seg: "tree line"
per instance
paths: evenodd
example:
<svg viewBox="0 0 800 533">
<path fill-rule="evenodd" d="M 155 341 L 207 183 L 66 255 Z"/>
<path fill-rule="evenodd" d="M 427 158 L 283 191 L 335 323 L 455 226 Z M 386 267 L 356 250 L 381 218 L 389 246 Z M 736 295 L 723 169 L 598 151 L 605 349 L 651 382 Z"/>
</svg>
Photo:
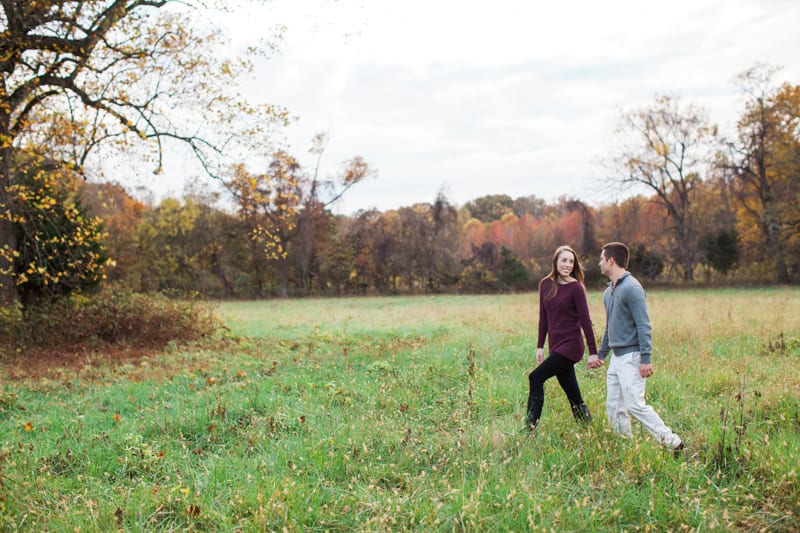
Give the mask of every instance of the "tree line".
<svg viewBox="0 0 800 533">
<path fill-rule="evenodd" d="M 236 208 L 215 207 L 221 196 L 195 193 L 148 206 L 131 198 L 120 185 L 83 185 L 87 206 L 104 221 L 109 254 L 118 260 L 106 271 L 109 279 L 138 291 L 195 291 L 218 298 L 252 298 L 276 296 L 465 292 L 472 293 L 530 290 L 550 269 L 552 251 L 560 243 L 571 243 L 585 261 L 588 283 L 602 283 L 596 261 L 603 241 L 620 240 L 632 248 L 632 271 L 652 281 L 675 283 L 797 283 L 800 266 L 800 86 L 772 83 L 775 68 L 759 66 L 742 73 L 739 79 L 746 98 L 734 139 L 722 139 L 702 110 L 672 97 L 658 97 L 651 106 L 623 113 L 619 124 L 630 143 L 609 159 L 608 186 L 639 187 L 642 193 L 596 207 L 566 196 L 550 203 L 534 195 L 515 198 L 501 194 L 483 196 L 456 207 L 441 192 L 433 201 L 385 211 L 363 210 L 350 215 L 333 215 L 328 206 L 371 172 L 361 158 L 355 156 L 334 179 L 320 180 L 320 168 L 305 170 L 287 153 L 277 152 L 264 175 L 237 174 L 228 183 L 228 199 L 234 199 Z M 316 137 L 313 150 L 322 156 L 326 137 Z"/>
<path fill-rule="evenodd" d="M 549 269 L 551 251 L 560 243 L 572 244 L 586 261 L 590 282 L 600 281 L 595 262 L 603 241 L 622 240 L 632 245 L 634 271 L 653 280 L 684 283 L 715 282 L 797 283 L 800 267 L 800 86 L 776 80 L 777 68 L 760 64 L 742 73 L 737 80 L 744 103 L 732 138 L 721 135 L 704 110 L 672 96 L 658 96 L 652 104 L 620 114 L 618 147 L 606 157 L 605 187 L 619 189 L 622 199 L 597 207 L 568 196 L 549 203 L 532 194 L 519 198 L 491 194 L 456 207 L 442 193 L 429 202 L 387 211 L 367 210 L 348 215 L 333 215 L 330 205 L 375 171 L 357 155 L 329 178 L 320 174 L 326 136 L 314 138 L 315 168 L 303 168 L 292 155 L 271 146 L 272 133 L 292 120 L 282 107 L 251 104 L 233 89 L 252 68 L 250 51 L 227 57 L 224 36 L 198 15 L 209 6 L 191 1 L 115 0 L 3 2 L 0 17 L 0 304 L 24 305 L 90 289 L 108 281 L 137 291 L 194 292 L 220 298 L 256 298 L 273 296 L 507 291 L 531 289 Z M 151 205 L 133 198 L 121 184 L 84 182 L 88 175 L 104 177 L 103 158 L 112 153 L 150 164 L 158 174 L 168 143 L 181 143 L 195 155 L 207 175 L 225 185 L 225 193 L 192 192 Z"/>
<path fill-rule="evenodd" d="M 722 139 L 701 110 L 674 97 L 657 97 L 650 106 L 621 114 L 620 125 L 630 143 L 609 158 L 607 186 L 642 191 L 597 207 L 567 196 L 548 202 L 534 195 L 515 198 L 502 194 L 487 195 L 456 206 L 442 192 L 432 201 L 385 211 L 370 209 L 347 215 L 333 214 L 331 205 L 373 172 L 360 156 L 353 157 L 331 177 L 322 178 L 321 162 L 327 140 L 325 134 L 315 137 L 312 150 L 318 156 L 315 168 L 306 169 L 284 150 L 273 153 L 264 173 L 253 173 L 243 166 L 234 167 L 221 192 L 190 191 L 154 204 L 135 199 L 120 183 L 88 183 L 48 160 L 20 165 L 28 173 L 17 175 L 19 243 L 17 286 L 24 303 L 94 287 L 105 281 L 137 292 L 198 293 L 214 298 L 250 298 L 358 294 L 482 293 L 532 290 L 550 268 L 552 251 L 560 243 L 570 243 L 584 260 L 589 285 L 603 283 L 596 262 L 603 242 L 620 239 L 632 247 L 632 271 L 652 281 L 671 283 L 797 283 L 800 269 L 800 86 L 772 83 L 773 68 L 759 67 L 743 73 L 740 79 L 749 96 L 738 122 L 737 139 Z"/>
</svg>

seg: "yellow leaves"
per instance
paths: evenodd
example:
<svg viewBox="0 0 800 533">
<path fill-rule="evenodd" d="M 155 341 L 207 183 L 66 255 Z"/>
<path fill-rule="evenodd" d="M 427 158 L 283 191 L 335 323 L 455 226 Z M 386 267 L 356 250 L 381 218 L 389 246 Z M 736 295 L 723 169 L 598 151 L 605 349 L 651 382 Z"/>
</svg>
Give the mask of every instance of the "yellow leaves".
<svg viewBox="0 0 800 533">
<path fill-rule="evenodd" d="M 663 158 L 667 157 L 671 154 L 671 150 L 669 146 L 662 142 L 658 142 L 654 147 L 655 152 L 658 157 Z"/>
<path fill-rule="evenodd" d="M 296 220 L 301 200 L 300 180 L 297 174 L 299 166 L 293 158 L 283 152 L 275 153 L 267 174 L 251 174 L 242 164 L 230 167 L 234 177 L 229 183 L 230 188 L 235 192 L 240 214 L 251 227 L 249 234 L 251 239 L 262 244 L 266 258 L 270 260 L 284 260 L 287 254 L 286 241 L 296 227 Z"/>
<path fill-rule="evenodd" d="M 0 215 L 19 227 L 24 237 L 19 249 L 2 255 L 6 256 L 13 255 L 15 263 L 23 265 L 14 272 L 10 272 L 18 286 L 29 285 L 47 292 L 55 291 L 59 285 L 68 282 L 73 288 L 92 283 L 99 279 L 104 260 L 102 256 L 102 236 L 99 219 L 85 216 L 76 201 L 77 180 L 65 167 L 52 167 L 33 154 L 15 169 L 19 181 L 6 190 L 12 199 L 15 211 L 8 210 Z"/>
</svg>

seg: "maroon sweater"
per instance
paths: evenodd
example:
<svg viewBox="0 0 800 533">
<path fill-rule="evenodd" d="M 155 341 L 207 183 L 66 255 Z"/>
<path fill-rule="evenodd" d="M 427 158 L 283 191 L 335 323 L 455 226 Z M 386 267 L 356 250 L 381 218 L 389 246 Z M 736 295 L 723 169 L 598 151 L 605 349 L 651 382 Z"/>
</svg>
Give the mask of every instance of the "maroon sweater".
<svg viewBox="0 0 800 533">
<path fill-rule="evenodd" d="M 546 300 L 551 290 L 553 280 L 546 278 L 539 283 L 539 319 L 537 348 L 544 348 L 545 337 L 548 337 L 549 352 L 555 352 L 573 361 L 577 362 L 582 359 L 585 347 L 581 333 L 582 329 L 587 341 L 590 354 L 597 354 L 596 342 L 590 317 L 585 288 L 580 282 L 575 282 L 558 285 L 558 292 L 554 298 Z"/>
</svg>

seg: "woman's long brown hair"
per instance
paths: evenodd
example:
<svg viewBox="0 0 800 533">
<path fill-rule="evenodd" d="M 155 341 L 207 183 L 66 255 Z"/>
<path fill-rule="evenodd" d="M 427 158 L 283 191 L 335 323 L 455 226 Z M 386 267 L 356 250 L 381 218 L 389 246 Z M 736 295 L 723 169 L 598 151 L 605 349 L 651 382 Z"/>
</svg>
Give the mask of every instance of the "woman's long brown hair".
<svg viewBox="0 0 800 533">
<path fill-rule="evenodd" d="M 559 276 L 557 267 L 558 257 L 562 252 L 567 251 L 573 255 L 574 261 L 573 269 L 571 273 L 581 284 L 584 280 L 584 273 L 581 266 L 576 252 L 569 245 L 562 245 L 557 248 L 553 254 L 551 271 L 542 281 L 545 279 L 552 279 L 552 286 L 550 292 L 546 297 L 545 300 L 550 300 L 556 296 L 558 289 L 558 284 L 557 279 Z"/>
</svg>

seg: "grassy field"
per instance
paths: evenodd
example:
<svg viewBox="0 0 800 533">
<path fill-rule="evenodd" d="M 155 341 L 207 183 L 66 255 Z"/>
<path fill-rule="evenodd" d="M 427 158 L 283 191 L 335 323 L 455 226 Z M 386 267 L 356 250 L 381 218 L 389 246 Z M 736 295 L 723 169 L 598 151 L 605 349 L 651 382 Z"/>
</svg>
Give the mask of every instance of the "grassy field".
<svg viewBox="0 0 800 533">
<path fill-rule="evenodd" d="M 536 311 L 534 295 L 412 297 L 222 303 L 217 310 L 229 330 L 223 338 L 109 366 L 101 357 L 33 373 L 17 361 L 3 361 L 0 375 L 0 531 L 557 531 L 800 531 L 800 371 L 800 290 L 793 288 L 743 290 L 651 291 L 648 298 L 654 326 L 654 376 L 648 380 L 648 400 L 688 444 L 685 456 L 677 460 L 663 450 L 634 422 L 634 439 L 624 440 L 610 432 L 604 413 L 604 370 L 587 371 L 581 363 L 577 375 L 595 421 L 588 428 L 576 425 L 555 379 L 547 383 L 545 413 L 535 435 L 521 433 L 528 373 L 534 366 Z M 599 291 L 590 292 L 590 305 L 599 336 L 605 321 Z"/>
</svg>

